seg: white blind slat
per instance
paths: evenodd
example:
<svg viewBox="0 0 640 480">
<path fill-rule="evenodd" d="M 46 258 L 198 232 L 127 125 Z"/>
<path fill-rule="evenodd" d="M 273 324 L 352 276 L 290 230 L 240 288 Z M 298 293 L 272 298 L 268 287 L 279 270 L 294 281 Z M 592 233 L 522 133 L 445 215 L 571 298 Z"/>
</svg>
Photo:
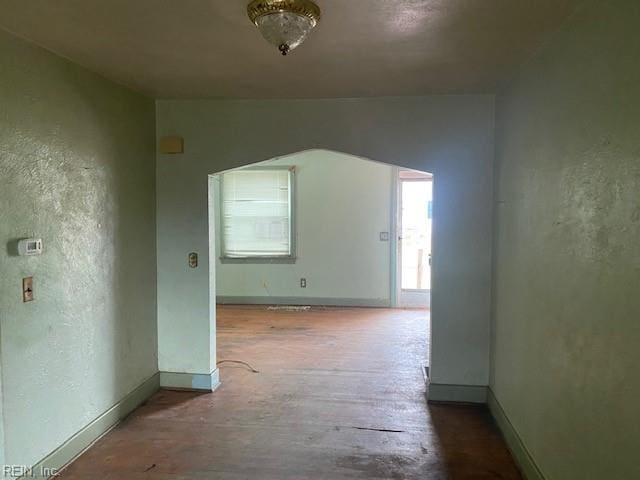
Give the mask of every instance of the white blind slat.
<svg viewBox="0 0 640 480">
<path fill-rule="evenodd" d="M 231 257 L 268 256 L 287 256 L 291 254 L 290 229 L 291 222 L 290 213 L 290 182 L 290 170 L 255 170 L 241 170 L 223 174 L 222 189 L 222 231 L 224 242 L 224 255 Z"/>
</svg>

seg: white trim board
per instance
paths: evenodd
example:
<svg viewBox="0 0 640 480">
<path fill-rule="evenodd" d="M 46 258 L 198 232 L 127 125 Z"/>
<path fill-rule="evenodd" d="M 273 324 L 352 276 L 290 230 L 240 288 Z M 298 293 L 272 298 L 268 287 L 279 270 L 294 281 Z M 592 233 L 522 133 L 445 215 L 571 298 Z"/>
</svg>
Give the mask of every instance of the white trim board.
<svg viewBox="0 0 640 480">
<path fill-rule="evenodd" d="M 400 289 L 398 293 L 398 307 L 403 308 L 421 308 L 430 309 L 431 303 L 431 289 L 419 290 L 406 290 Z"/>
<path fill-rule="evenodd" d="M 509 420 L 505 412 L 490 387 L 487 390 L 487 403 L 492 415 L 501 431 L 509 449 L 522 474 L 526 480 L 545 480 L 545 477 L 535 462 L 533 458 L 524 444 L 519 434 Z"/>
<path fill-rule="evenodd" d="M 48 476 L 43 476 L 39 473 L 45 471 L 60 470 L 73 461 L 119 423 L 123 419 L 155 393 L 157 392 L 160 386 L 160 374 L 156 373 L 141 384 L 122 399 L 83 428 L 76 433 L 52 452 L 33 466 L 33 475 L 20 477 L 24 479 L 41 478 L 48 478 Z"/>
<path fill-rule="evenodd" d="M 465 385 L 457 385 L 430 383 L 427 392 L 427 397 L 429 402 L 471 403 L 486 404 L 487 400 L 487 386 Z"/>
<path fill-rule="evenodd" d="M 227 296 L 221 295 L 216 297 L 217 303 L 223 305 L 227 304 L 246 305 L 271 305 L 320 306 L 359 307 L 372 307 L 377 308 L 386 307 L 390 307 L 391 303 L 389 299 L 342 298 L 318 297 L 286 297 L 264 296 Z"/>
<path fill-rule="evenodd" d="M 217 368 L 209 374 L 173 372 L 160 372 L 160 387 L 162 388 L 183 390 L 209 392 L 216 390 L 220 384 L 219 371 Z"/>
<path fill-rule="evenodd" d="M 398 307 L 398 264 L 397 266 L 398 258 L 398 194 L 399 184 L 398 180 L 400 168 L 394 165 L 391 175 L 391 187 L 390 234 L 390 304 L 392 308 Z"/>
</svg>

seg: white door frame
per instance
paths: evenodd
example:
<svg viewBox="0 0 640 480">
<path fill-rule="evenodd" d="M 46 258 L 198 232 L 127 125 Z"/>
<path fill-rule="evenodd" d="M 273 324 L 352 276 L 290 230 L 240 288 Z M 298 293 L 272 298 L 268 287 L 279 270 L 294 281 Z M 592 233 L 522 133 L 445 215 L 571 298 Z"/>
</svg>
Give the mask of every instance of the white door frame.
<svg viewBox="0 0 640 480">
<path fill-rule="evenodd" d="M 398 219 L 398 193 L 399 187 L 398 183 L 400 167 L 393 166 L 391 173 L 391 184 L 390 182 L 391 198 L 390 225 L 390 305 L 393 309 L 398 307 Z"/>
<path fill-rule="evenodd" d="M 430 308 L 431 300 L 431 290 L 403 290 L 401 286 L 402 278 L 402 257 L 400 235 L 402 231 L 402 181 L 411 181 L 411 179 L 400 179 L 400 171 L 413 171 L 422 175 L 426 173 L 409 169 L 394 167 L 392 171 L 392 205 L 391 240 L 390 244 L 391 250 L 391 306 L 399 308 Z M 422 181 L 425 179 L 417 177 L 414 181 Z M 432 175 L 430 180 L 433 181 Z"/>
</svg>

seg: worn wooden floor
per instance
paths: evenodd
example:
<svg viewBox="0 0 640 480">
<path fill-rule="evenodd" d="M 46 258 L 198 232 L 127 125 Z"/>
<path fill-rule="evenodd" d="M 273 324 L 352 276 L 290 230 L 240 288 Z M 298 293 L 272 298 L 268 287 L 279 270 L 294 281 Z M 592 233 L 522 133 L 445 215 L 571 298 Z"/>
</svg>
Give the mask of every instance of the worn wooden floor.
<svg viewBox="0 0 640 480">
<path fill-rule="evenodd" d="M 249 361 L 260 373 L 253 373 L 239 364 L 220 364 L 222 386 L 213 394 L 161 391 L 63 472 L 62 479 L 124 480 L 249 479 L 264 480 L 415 479 L 521 479 L 489 414 L 482 408 L 426 404 L 421 366 L 426 358 L 428 312 L 416 310 L 364 309 L 315 309 L 305 312 L 272 312 L 263 307 L 221 307 L 218 312 L 218 358 Z"/>
</svg>

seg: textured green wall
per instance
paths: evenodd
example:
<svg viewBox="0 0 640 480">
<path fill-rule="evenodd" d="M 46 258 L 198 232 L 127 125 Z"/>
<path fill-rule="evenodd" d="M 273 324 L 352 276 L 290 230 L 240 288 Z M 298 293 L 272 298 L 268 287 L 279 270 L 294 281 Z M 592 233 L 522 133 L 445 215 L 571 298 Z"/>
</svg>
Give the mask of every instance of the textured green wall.
<svg viewBox="0 0 640 480">
<path fill-rule="evenodd" d="M 636 455 L 640 447 L 640 383 L 638 373 L 640 362 L 640 94 L 640 2 L 633 0 L 589 1 L 572 17 L 564 29 L 555 35 L 543 51 L 525 66 L 509 88 L 497 99 L 495 285 L 491 388 L 535 461 L 548 480 L 627 480 L 640 477 L 640 463 Z"/>
<path fill-rule="evenodd" d="M 157 371 L 155 243 L 154 102 L 109 82 L 47 52 L 0 32 L 0 333 L 6 463 L 29 465 L 39 460 Z M 18 257 L 12 254 L 14 239 L 36 235 L 44 240 L 44 254 L 36 257 Z M 21 303 L 21 278 L 34 276 L 35 302 Z"/>
</svg>

